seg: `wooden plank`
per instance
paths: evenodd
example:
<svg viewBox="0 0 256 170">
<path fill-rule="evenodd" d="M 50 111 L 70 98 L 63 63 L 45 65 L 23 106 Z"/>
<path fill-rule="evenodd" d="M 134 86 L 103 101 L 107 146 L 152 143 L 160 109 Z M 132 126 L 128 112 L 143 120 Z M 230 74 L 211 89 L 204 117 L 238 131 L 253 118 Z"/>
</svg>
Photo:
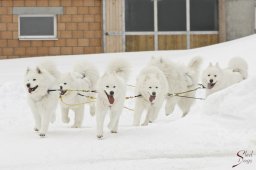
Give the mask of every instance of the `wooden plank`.
<svg viewBox="0 0 256 170">
<path fill-rule="evenodd" d="M 124 0 L 105 0 L 106 2 L 106 22 L 105 20 L 106 28 L 106 32 L 110 32 L 121 33 L 123 29 L 122 14 L 122 1 Z M 105 47 L 106 45 L 106 51 L 104 52 L 120 52 L 124 51 L 122 43 L 122 36 L 120 35 L 107 35 L 106 38 L 106 42 Z"/>
<path fill-rule="evenodd" d="M 219 0 L 218 3 L 219 3 L 218 5 L 219 17 L 218 15 L 219 21 L 219 42 L 225 42 L 226 40 L 226 15 L 225 6 L 226 8 L 225 0 Z"/>
<path fill-rule="evenodd" d="M 106 36 L 107 52 L 120 52 L 121 45 L 118 44 L 122 44 L 122 37 L 120 36 Z"/>
<path fill-rule="evenodd" d="M 204 35 L 191 35 L 190 38 L 191 48 L 203 47 L 204 46 L 215 44 L 219 43 L 219 34 L 206 34 Z"/>
<path fill-rule="evenodd" d="M 154 49 L 154 36 L 152 35 L 129 35 L 127 36 L 126 37 L 126 50 L 127 52 L 136 51 L 153 51 Z"/>
<path fill-rule="evenodd" d="M 186 35 L 159 35 L 158 38 L 158 45 L 159 50 L 173 50 L 182 49 L 186 49 Z"/>
</svg>

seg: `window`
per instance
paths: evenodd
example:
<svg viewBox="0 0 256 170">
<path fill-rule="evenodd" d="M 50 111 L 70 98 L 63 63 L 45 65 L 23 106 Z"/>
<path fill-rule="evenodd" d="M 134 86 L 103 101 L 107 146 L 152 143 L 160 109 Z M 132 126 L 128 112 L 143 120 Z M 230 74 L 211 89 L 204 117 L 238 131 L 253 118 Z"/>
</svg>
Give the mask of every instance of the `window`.
<svg viewBox="0 0 256 170">
<path fill-rule="evenodd" d="M 217 0 L 191 0 L 190 3 L 190 21 L 191 31 L 217 31 L 218 29 L 218 5 Z"/>
<path fill-rule="evenodd" d="M 20 15 L 19 18 L 19 39 L 53 39 L 57 38 L 57 32 L 56 34 L 57 27 L 56 16 L 54 15 Z"/>
<path fill-rule="evenodd" d="M 152 0 L 125 0 L 125 19 L 126 31 L 154 31 L 154 8 L 153 4 L 154 5 Z"/>
<path fill-rule="evenodd" d="M 218 31 L 218 0 L 155 0 L 125 0 L 125 22 L 126 32 L 147 32 L 156 30 L 161 31 L 177 32 L 186 31 L 199 31 Z M 154 22 L 157 22 L 157 29 L 154 28 Z M 155 14 L 157 17 L 157 21 L 154 21 Z M 157 8 L 157 11 L 153 10 Z M 188 15 L 187 14 L 188 11 L 190 11 Z M 190 25 L 186 24 L 190 23 Z"/>
<path fill-rule="evenodd" d="M 120 1 L 112 0 L 105 0 L 103 3 L 103 9 L 105 9 L 103 17 L 104 26 L 103 28 L 106 33 L 103 38 L 104 46 L 104 50 L 123 51 L 136 51 L 180 49 L 201 47 L 202 46 L 218 43 L 219 39 L 218 26 L 219 22 L 218 20 L 219 0 L 118 0 Z M 118 39 L 120 45 L 114 47 L 113 43 Z M 107 36 L 109 37 L 113 36 L 113 41 L 107 40 Z"/>
<path fill-rule="evenodd" d="M 186 0 L 162 0 L 158 2 L 158 30 L 161 31 L 186 31 Z"/>
</svg>

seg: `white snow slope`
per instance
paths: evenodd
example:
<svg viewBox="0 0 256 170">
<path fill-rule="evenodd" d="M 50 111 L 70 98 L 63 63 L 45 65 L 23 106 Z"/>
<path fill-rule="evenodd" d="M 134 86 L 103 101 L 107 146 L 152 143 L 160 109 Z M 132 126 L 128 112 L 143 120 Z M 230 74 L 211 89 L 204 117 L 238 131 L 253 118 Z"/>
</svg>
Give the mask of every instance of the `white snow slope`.
<svg viewBox="0 0 256 170">
<path fill-rule="evenodd" d="M 49 169 L 67 170 L 80 169 L 128 169 L 150 169 L 195 170 L 210 169 L 214 170 L 243 169 L 256 169 L 256 132 L 256 42 L 256 34 L 241 39 L 207 47 L 189 50 L 175 51 L 164 51 L 129 53 L 105 54 L 48 57 L 5 60 L 0 60 L 0 170 L 14 169 L 35 170 L 40 169 L 44 170 Z M 59 109 L 57 113 L 57 121 L 50 126 L 49 132 L 46 138 L 40 138 L 37 133 L 33 132 L 33 123 L 32 115 L 27 104 L 23 86 L 23 76 L 27 66 L 35 65 L 41 61 L 47 59 L 54 61 L 62 72 L 70 71 L 74 62 L 87 60 L 95 63 L 102 73 L 108 61 L 113 58 L 121 57 L 129 60 L 132 66 L 132 74 L 129 81 L 130 85 L 135 83 L 136 76 L 150 58 L 152 56 L 164 56 L 173 61 L 186 64 L 192 56 L 200 56 L 204 59 L 203 69 L 210 61 L 214 62 L 218 61 L 222 67 L 226 66 L 227 62 L 231 57 L 240 56 L 246 59 L 249 65 L 249 78 L 242 82 L 213 95 L 204 101 L 197 101 L 188 115 L 182 119 L 179 109 L 175 109 L 175 113 L 167 118 L 162 110 L 157 121 L 146 127 L 132 127 L 133 112 L 124 109 L 121 116 L 119 134 L 111 134 L 106 127 L 104 140 L 96 140 L 95 117 L 90 117 L 86 108 L 83 127 L 79 129 L 70 129 L 71 123 L 67 125 L 61 122 Z M 244 157 L 243 162 L 235 168 L 231 167 L 242 160 L 236 155 L 239 150 L 254 151 L 252 157 Z M 134 108 L 134 100 L 128 100 L 125 105 Z M 128 95 L 133 95 L 133 87 L 128 87 Z M 197 96 L 204 96 L 202 89 Z"/>
</svg>

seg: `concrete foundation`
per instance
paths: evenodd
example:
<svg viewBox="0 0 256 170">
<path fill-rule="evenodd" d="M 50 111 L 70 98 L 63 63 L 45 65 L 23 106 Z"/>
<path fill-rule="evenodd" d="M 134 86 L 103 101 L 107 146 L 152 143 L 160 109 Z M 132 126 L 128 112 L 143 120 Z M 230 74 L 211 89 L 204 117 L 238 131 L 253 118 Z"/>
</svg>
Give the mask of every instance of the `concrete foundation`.
<svg viewBox="0 0 256 170">
<path fill-rule="evenodd" d="M 225 4 L 226 8 L 225 7 L 226 25 L 226 40 L 231 40 L 254 34 L 255 28 L 255 0 L 226 0 Z"/>
</svg>

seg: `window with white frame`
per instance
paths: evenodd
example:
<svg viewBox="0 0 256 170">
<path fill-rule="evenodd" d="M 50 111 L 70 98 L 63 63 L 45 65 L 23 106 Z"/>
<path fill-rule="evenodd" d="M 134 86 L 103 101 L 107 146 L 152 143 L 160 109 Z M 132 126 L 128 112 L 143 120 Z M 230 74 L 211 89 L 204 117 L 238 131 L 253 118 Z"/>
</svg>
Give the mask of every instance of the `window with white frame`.
<svg viewBox="0 0 256 170">
<path fill-rule="evenodd" d="M 218 34 L 218 0 L 125 0 L 125 35 L 154 35 L 155 50 L 159 49 L 158 48 L 158 35 L 187 35 L 187 48 L 190 48 L 190 35 L 195 34 Z"/>
<path fill-rule="evenodd" d="M 19 15 L 18 19 L 19 29 L 19 39 L 56 39 L 57 37 L 57 26 L 56 15 Z"/>
<path fill-rule="evenodd" d="M 126 31 L 154 31 L 154 23 L 157 22 L 158 30 L 161 31 L 186 31 L 187 24 L 188 24 L 187 20 L 189 20 L 190 26 L 189 26 L 191 31 L 218 31 L 218 5 L 217 0 L 140 0 L 125 0 L 125 19 Z M 157 21 L 154 19 L 154 15 L 157 15 Z M 187 12 L 189 12 L 189 16 L 187 19 Z M 154 11 L 154 6 L 157 10 Z M 153 13 L 157 11 L 157 14 Z M 157 1 L 157 3 L 153 2 Z"/>
</svg>

